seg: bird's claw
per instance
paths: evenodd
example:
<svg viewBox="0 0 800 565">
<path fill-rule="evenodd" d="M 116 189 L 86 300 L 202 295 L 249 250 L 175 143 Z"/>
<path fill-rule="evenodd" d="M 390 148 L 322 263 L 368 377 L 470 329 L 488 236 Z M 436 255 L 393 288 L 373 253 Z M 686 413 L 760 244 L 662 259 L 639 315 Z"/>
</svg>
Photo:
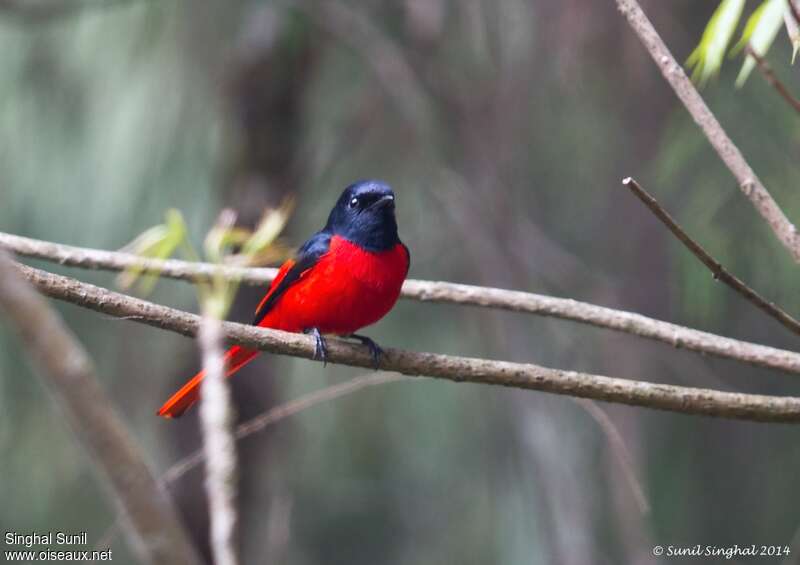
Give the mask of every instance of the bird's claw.
<svg viewBox="0 0 800 565">
<path fill-rule="evenodd" d="M 357 340 L 368 347 L 373 361 L 375 370 L 378 370 L 380 366 L 380 361 L 381 357 L 384 353 L 381 347 L 372 339 L 366 336 L 355 334 L 351 334 L 350 337 Z"/>
<path fill-rule="evenodd" d="M 311 335 L 315 338 L 315 347 L 313 359 L 316 360 L 322 361 L 324 368 L 327 364 L 327 345 L 326 341 L 317 328 L 310 328 L 304 332 Z"/>
</svg>

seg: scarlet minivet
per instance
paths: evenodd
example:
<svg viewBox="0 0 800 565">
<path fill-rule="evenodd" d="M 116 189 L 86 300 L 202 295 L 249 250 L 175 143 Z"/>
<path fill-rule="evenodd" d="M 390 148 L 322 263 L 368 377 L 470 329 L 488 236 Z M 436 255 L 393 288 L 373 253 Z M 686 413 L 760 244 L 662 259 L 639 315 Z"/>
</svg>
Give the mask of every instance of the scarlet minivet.
<svg viewBox="0 0 800 565">
<path fill-rule="evenodd" d="M 353 333 L 380 320 L 395 304 L 408 271 L 410 260 L 409 250 L 399 239 L 395 214 L 395 195 L 387 184 L 373 180 L 356 182 L 346 188 L 331 211 L 325 227 L 302 245 L 295 258 L 285 262 L 256 310 L 253 325 L 287 331 L 310 333 L 316 337 L 316 357 L 326 360 L 326 345 L 322 334 L 333 334 L 356 338 L 370 348 L 377 367 L 381 351 L 371 338 Z M 188 382 L 159 409 L 158 415 L 169 418 L 179 417 L 198 399 L 200 384 L 205 374 L 201 371 Z M 225 355 L 227 377 L 233 375 L 260 352 L 234 345 Z"/>
</svg>

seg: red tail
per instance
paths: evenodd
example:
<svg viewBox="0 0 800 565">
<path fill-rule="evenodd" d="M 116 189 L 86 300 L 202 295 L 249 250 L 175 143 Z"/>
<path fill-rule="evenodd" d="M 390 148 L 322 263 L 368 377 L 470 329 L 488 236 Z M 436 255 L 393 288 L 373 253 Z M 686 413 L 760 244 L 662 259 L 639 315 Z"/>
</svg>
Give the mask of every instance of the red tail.
<svg viewBox="0 0 800 565">
<path fill-rule="evenodd" d="M 204 371 L 200 371 L 168 400 L 158 411 L 157 415 L 167 418 L 178 418 L 199 399 L 200 385 L 205 376 Z M 224 357 L 226 366 L 226 376 L 230 377 L 256 356 L 260 351 L 245 349 L 239 346 L 234 346 L 227 351 Z"/>
</svg>

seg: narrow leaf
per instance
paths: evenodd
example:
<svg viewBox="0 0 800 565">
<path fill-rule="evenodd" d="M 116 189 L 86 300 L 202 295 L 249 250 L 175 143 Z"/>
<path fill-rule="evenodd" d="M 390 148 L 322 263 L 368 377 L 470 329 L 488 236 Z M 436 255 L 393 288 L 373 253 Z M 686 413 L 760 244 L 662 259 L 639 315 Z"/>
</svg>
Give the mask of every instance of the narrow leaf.
<svg viewBox="0 0 800 565">
<path fill-rule="evenodd" d="M 800 27 L 790 9 L 786 11 L 784 15 L 785 24 L 790 41 L 792 45 L 792 53 L 791 64 L 794 64 L 798 50 L 800 50 Z M 794 4 L 798 6 L 798 3 Z"/>
<path fill-rule="evenodd" d="M 789 10 L 785 0 L 765 0 L 750 17 L 747 23 L 742 37 L 732 51 L 732 55 L 741 51 L 748 43 L 755 52 L 761 56 L 765 55 L 774 41 L 776 35 L 784 21 L 784 14 Z M 747 79 L 755 64 L 753 57 L 748 55 L 745 60 L 736 81 L 736 88 L 741 87 Z"/>
<path fill-rule="evenodd" d="M 732 36 L 738 24 L 744 5 L 744 0 L 723 0 L 712 15 L 705 29 L 700 42 L 688 58 L 686 62 L 687 67 L 692 68 L 692 80 L 701 85 L 705 85 L 709 79 L 719 72 L 725 52 L 730 42 Z"/>
</svg>

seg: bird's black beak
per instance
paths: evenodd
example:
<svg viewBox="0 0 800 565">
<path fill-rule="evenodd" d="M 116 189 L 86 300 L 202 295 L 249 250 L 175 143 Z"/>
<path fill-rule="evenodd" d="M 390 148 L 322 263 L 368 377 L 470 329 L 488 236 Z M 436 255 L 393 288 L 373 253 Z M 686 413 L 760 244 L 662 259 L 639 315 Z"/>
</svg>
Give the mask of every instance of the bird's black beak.
<svg viewBox="0 0 800 565">
<path fill-rule="evenodd" d="M 393 208 L 395 203 L 395 199 L 394 195 L 389 194 L 381 197 L 374 202 L 372 206 L 376 208 L 389 207 Z"/>
</svg>

